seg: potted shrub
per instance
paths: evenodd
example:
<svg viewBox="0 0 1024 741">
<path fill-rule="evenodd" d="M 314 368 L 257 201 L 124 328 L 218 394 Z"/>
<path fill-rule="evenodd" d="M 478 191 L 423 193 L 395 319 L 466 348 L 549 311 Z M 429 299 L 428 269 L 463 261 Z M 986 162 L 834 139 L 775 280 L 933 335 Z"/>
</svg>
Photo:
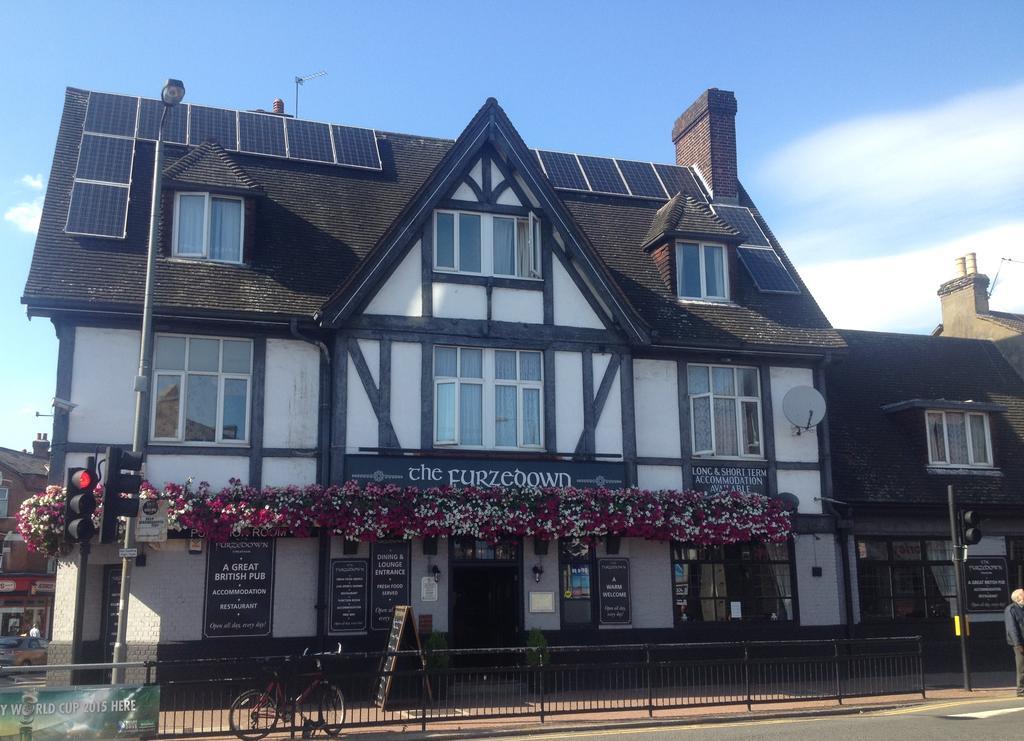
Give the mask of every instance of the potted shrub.
<svg viewBox="0 0 1024 741">
<path fill-rule="evenodd" d="M 542 667 L 548 665 L 550 656 L 547 639 L 539 629 L 534 628 L 529 631 L 526 642 L 526 662 L 528 667 Z M 540 673 L 529 672 L 528 677 L 530 689 L 536 691 L 539 686 Z"/>
<path fill-rule="evenodd" d="M 449 678 L 447 671 L 450 665 L 451 658 L 448 652 L 449 647 L 445 633 L 431 632 L 424 643 L 424 650 L 426 666 L 431 688 L 435 701 L 444 699 L 447 695 L 447 689 Z"/>
</svg>

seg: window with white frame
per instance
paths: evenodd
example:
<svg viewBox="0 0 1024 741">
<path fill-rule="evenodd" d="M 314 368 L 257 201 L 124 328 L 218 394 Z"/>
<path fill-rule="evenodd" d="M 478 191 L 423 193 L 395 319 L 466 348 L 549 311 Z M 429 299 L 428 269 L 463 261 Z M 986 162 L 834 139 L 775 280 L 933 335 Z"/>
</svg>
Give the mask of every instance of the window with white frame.
<svg viewBox="0 0 1024 741">
<path fill-rule="evenodd" d="M 252 340 L 173 335 L 159 335 L 156 339 L 154 358 L 154 378 L 152 440 L 188 443 L 239 443 L 248 441 L 250 385 L 252 369 Z"/>
<path fill-rule="evenodd" d="M 9 517 L 9 489 L 5 487 L 0 487 L 0 517 Z"/>
<path fill-rule="evenodd" d="M 492 448 L 539 448 L 543 446 L 542 397 L 542 353 L 535 351 L 498 350 L 439 346 L 434 348 L 434 443 L 440 445 Z"/>
<path fill-rule="evenodd" d="M 474 212 L 436 211 L 434 217 L 434 268 L 438 270 L 489 276 L 521 278 L 541 278 L 540 223 L 532 213 L 527 217 L 504 216 Z"/>
<path fill-rule="evenodd" d="M 698 455 L 762 458 L 761 425 L 761 406 L 759 376 L 757 368 L 690 364 L 687 368 L 693 454 Z"/>
<path fill-rule="evenodd" d="M 225 262 L 242 263 L 242 250 L 244 230 L 244 212 L 242 198 L 219 196 L 208 193 L 177 193 L 175 199 L 175 214 L 173 224 L 173 252 L 174 256 Z"/>
<path fill-rule="evenodd" d="M 721 245 L 683 242 L 676 244 L 676 277 L 677 295 L 681 298 L 724 300 L 729 299 L 728 286 L 728 269 L 725 247 Z"/>
<path fill-rule="evenodd" d="M 929 454 L 929 463 L 935 465 L 992 467 L 991 444 L 988 415 L 983 413 L 948 411 L 927 411 L 926 419 Z"/>
</svg>

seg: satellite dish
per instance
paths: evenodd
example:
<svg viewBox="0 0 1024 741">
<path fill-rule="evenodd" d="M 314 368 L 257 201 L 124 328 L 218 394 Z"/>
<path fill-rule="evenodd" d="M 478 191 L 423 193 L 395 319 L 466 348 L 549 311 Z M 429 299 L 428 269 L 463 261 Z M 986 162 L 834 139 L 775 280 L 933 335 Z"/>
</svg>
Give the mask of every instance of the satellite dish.
<svg viewBox="0 0 1024 741">
<path fill-rule="evenodd" d="M 826 409 L 826 402 L 822 395 L 815 389 L 809 386 L 798 386 L 792 388 L 785 394 L 782 404 L 783 415 L 799 430 L 809 430 L 820 422 L 824 417 Z"/>
<path fill-rule="evenodd" d="M 796 495 L 790 492 L 779 492 L 774 498 L 778 499 L 782 504 L 783 508 L 791 512 L 795 512 L 798 511 L 800 500 Z"/>
</svg>

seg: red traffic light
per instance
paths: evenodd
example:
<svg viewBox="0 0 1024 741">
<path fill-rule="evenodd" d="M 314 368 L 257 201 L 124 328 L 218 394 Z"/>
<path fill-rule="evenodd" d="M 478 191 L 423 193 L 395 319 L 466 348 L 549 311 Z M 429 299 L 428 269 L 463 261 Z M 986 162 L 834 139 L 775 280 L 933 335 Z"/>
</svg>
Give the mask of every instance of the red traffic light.
<svg viewBox="0 0 1024 741">
<path fill-rule="evenodd" d="M 70 481 L 71 485 L 81 490 L 89 490 L 95 486 L 96 476 L 87 469 L 80 469 L 73 474 Z"/>
</svg>

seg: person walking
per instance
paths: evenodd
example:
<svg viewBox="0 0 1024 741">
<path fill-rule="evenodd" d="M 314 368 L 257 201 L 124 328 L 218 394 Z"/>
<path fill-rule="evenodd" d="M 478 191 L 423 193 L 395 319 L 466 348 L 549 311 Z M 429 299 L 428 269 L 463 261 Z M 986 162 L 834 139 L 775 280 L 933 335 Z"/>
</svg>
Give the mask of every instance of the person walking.
<svg viewBox="0 0 1024 741">
<path fill-rule="evenodd" d="M 1016 685 L 1018 697 L 1024 697 L 1024 588 L 1018 588 L 1011 595 L 1011 603 L 1004 609 L 1004 618 L 1007 641 L 1013 648 L 1016 668 Z"/>
</svg>

